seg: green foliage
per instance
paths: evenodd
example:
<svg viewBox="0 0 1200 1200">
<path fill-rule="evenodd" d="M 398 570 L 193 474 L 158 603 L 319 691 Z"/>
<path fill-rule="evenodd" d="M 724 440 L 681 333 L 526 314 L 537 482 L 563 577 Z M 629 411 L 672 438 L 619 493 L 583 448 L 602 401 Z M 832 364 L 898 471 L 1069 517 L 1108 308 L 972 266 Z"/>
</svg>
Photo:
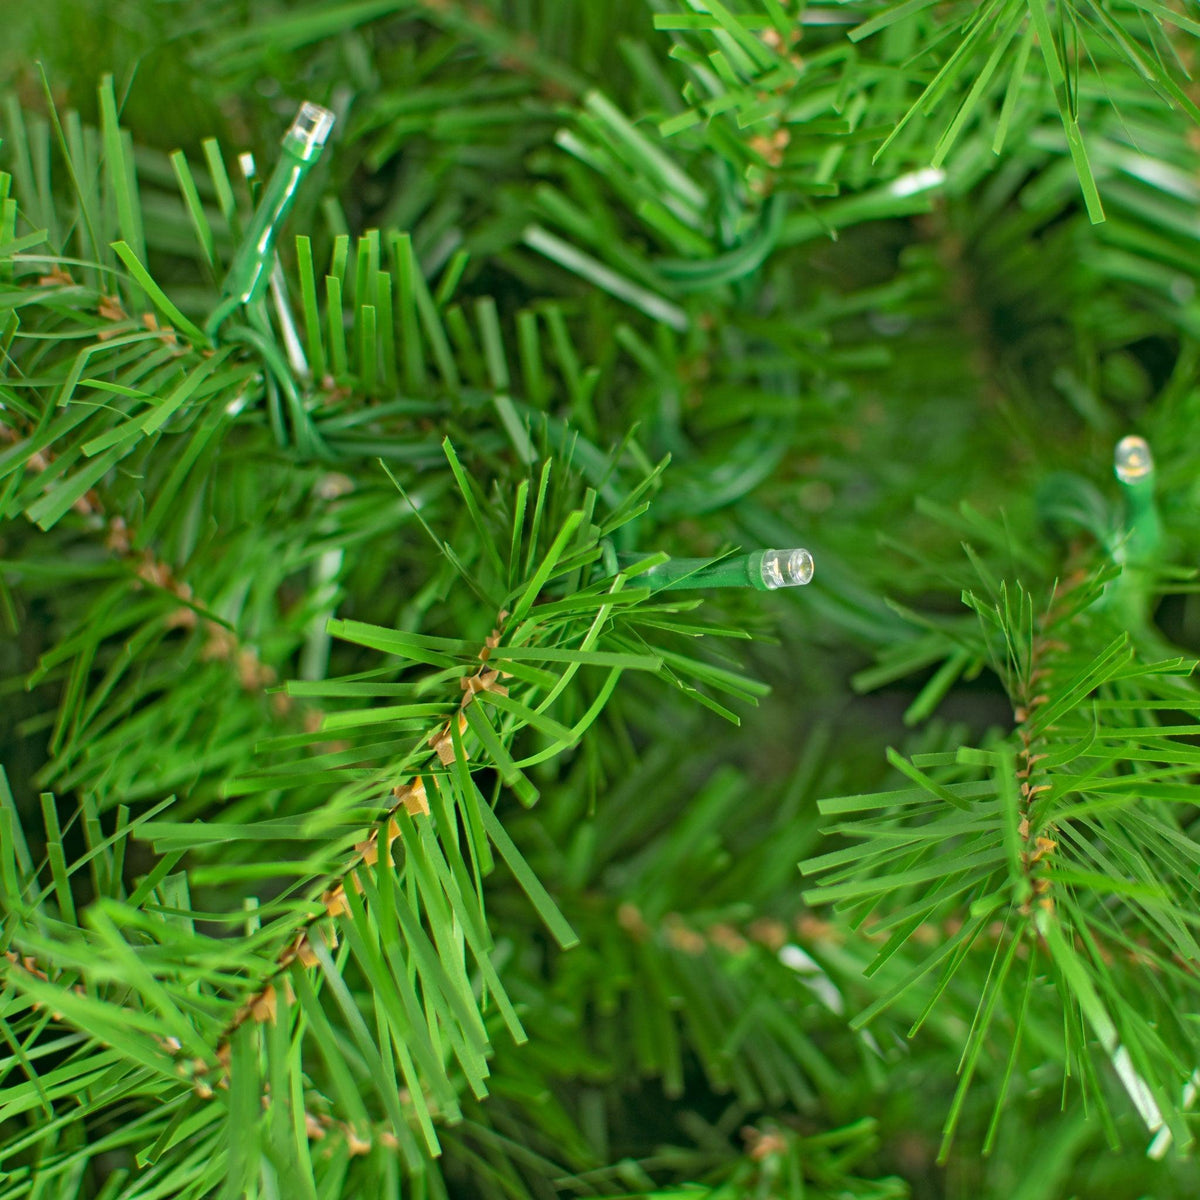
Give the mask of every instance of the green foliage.
<svg viewBox="0 0 1200 1200">
<path fill-rule="evenodd" d="M 13 15 L 0 160 L 0 1200 L 34 1197 L 784 1197 L 1167 1197 L 1195 1193 L 1197 784 L 1197 321 L 1195 4 L 1141 0 L 827 4 L 525 0 L 145 5 L 58 0 Z M 330 106 L 338 122 L 284 229 L 269 293 L 215 322 L 222 286 L 299 99 Z M 817 578 L 796 594 L 655 592 L 651 568 L 672 557 L 799 545 L 813 550 Z M 1134 428 L 1151 442 L 1158 471 L 1135 504 L 1108 475 L 1114 441 Z M 105 42 L 81 57 L 80 31 L 104 18 Z"/>
</svg>

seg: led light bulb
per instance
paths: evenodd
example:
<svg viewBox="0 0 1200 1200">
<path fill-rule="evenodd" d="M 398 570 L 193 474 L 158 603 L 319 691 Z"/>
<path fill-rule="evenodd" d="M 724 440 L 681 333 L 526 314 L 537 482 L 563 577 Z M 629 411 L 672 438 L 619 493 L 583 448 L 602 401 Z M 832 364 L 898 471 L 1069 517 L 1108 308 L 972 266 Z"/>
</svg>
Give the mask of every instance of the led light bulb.
<svg viewBox="0 0 1200 1200">
<path fill-rule="evenodd" d="M 1144 438 L 1134 435 L 1130 435 L 1121 439 L 1116 445 L 1114 455 L 1114 471 L 1121 483 L 1134 484 L 1146 479 L 1154 470 L 1153 458 L 1148 444 Z"/>
<path fill-rule="evenodd" d="M 254 304 L 266 289 L 274 261 L 275 240 L 302 183 L 321 153 L 335 120 L 334 112 L 308 101 L 302 103 L 295 118 L 282 139 L 282 153 L 271 176 L 263 188 L 248 226 L 234 254 L 222 286 L 222 299 L 205 324 L 205 330 L 211 336 L 239 305 Z M 249 180 L 254 172 L 253 160 L 241 162 Z"/>
<path fill-rule="evenodd" d="M 335 116 L 332 111 L 314 103 L 306 101 L 301 106 L 285 137 L 285 146 L 297 153 L 305 162 L 316 158 L 327 139 L 335 121 Z"/>
<path fill-rule="evenodd" d="M 670 559 L 646 571 L 644 577 L 653 589 L 751 588 L 762 591 L 805 585 L 811 581 L 814 571 L 813 555 L 805 548 L 759 550 L 745 554 L 712 560 L 697 558 Z M 617 554 L 617 563 L 636 561 L 639 555 Z"/>
<path fill-rule="evenodd" d="M 791 549 L 775 549 L 764 551 L 761 563 L 762 581 L 768 589 L 806 585 L 812 580 L 814 572 L 814 561 L 810 552 L 802 547 Z"/>
<path fill-rule="evenodd" d="M 1120 587 L 1124 589 L 1127 604 L 1133 604 L 1133 614 L 1143 616 L 1147 600 L 1142 570 L 1152 566 L 1161 553 L 1163 530 L 1155 498 L 1156 471 L 1150 448 L 1144 437 L 1129 435 L 1118 441 L 1114 453 L 1114 470 L 1121 486 L 1124 512 L 1121 531 L 1114 549 L 1114 557 L 1127 568 L 1121 578 Z"/>
</svg>

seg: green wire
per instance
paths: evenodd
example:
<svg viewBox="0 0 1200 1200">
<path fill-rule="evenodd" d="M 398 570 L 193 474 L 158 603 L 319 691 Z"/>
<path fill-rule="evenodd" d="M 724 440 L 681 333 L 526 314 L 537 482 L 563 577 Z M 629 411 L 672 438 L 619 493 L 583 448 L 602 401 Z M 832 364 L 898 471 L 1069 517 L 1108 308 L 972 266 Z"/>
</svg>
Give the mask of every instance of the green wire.
<svg viewBox="0 0 1200 1200">
<path fill-rule="evenodd" d="M 281 445 L 286 445 L 287 437 L 279 414 L 276 390 L 283 396 L 294 433 L 297 449 L 303 458 L 328 458 L 332 457 L 304 408 L 300 394 L 285 358 L 269 332 L 246 325 L 237 324 L 229 327 L 225 335 L 225 342 L 245 344 L 257 351 L 262 358 L 266 374 L 266 386 L 272 429 Z"/>
</svg>

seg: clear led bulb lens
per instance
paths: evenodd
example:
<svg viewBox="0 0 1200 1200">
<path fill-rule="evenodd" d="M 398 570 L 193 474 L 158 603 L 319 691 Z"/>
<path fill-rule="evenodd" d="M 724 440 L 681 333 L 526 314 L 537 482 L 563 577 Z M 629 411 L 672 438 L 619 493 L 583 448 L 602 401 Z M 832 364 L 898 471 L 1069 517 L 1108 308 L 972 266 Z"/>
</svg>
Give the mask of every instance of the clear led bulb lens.
<svg viewBox="0 0 1200 1200">
<path fill-rule="evenodd" d="M 794 549 L 772 549 L 764 552 L 761 567 L 763 583 L 770 589 L 806 585 L 811 581 L 814 573 L 814 560 L 808 549 L 796 548 Z"/>
<path fill-rule="evenodd" d="M 330 110 L 312 102 L 304 101 L 288 131 L 287 137 L 299 143 L 299 152 L 303 159 L 313 158 L 326 141 L 335 121 L 335 114 Z"/>
<path fill-rule="evenodd" d="M 1123 438 L 1117 443 L 1114 454 L 1114 470 L 1121 483 L 1130 484 L 1146 479 L 1154 469 L 1153 459 L 1148 444 L 1144 438 L 1134 435 L 1130 435 Z"/>
</svg>

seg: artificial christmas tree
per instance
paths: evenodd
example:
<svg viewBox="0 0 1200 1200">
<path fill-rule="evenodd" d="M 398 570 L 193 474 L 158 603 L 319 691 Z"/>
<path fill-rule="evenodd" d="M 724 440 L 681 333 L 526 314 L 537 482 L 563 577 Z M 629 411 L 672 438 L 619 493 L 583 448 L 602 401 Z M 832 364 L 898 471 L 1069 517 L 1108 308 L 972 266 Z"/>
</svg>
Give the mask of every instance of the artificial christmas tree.
<svg viewBox="0 0 1200 1200">
<path fill-rule="evenodd" d="M 129 3 L 83 56 L 80 39 L 112 6 L 62 1 L 14 14 L 0 161 L 0 897 L 0 1197 L 346 1197 L 1184 1197 L 1200 1189 L 1192 1142 L 1200 1066 L 1197 916 L 1196 456 L 1200 159 L 1191 0 L 521 2 Z"/>
</svg>

